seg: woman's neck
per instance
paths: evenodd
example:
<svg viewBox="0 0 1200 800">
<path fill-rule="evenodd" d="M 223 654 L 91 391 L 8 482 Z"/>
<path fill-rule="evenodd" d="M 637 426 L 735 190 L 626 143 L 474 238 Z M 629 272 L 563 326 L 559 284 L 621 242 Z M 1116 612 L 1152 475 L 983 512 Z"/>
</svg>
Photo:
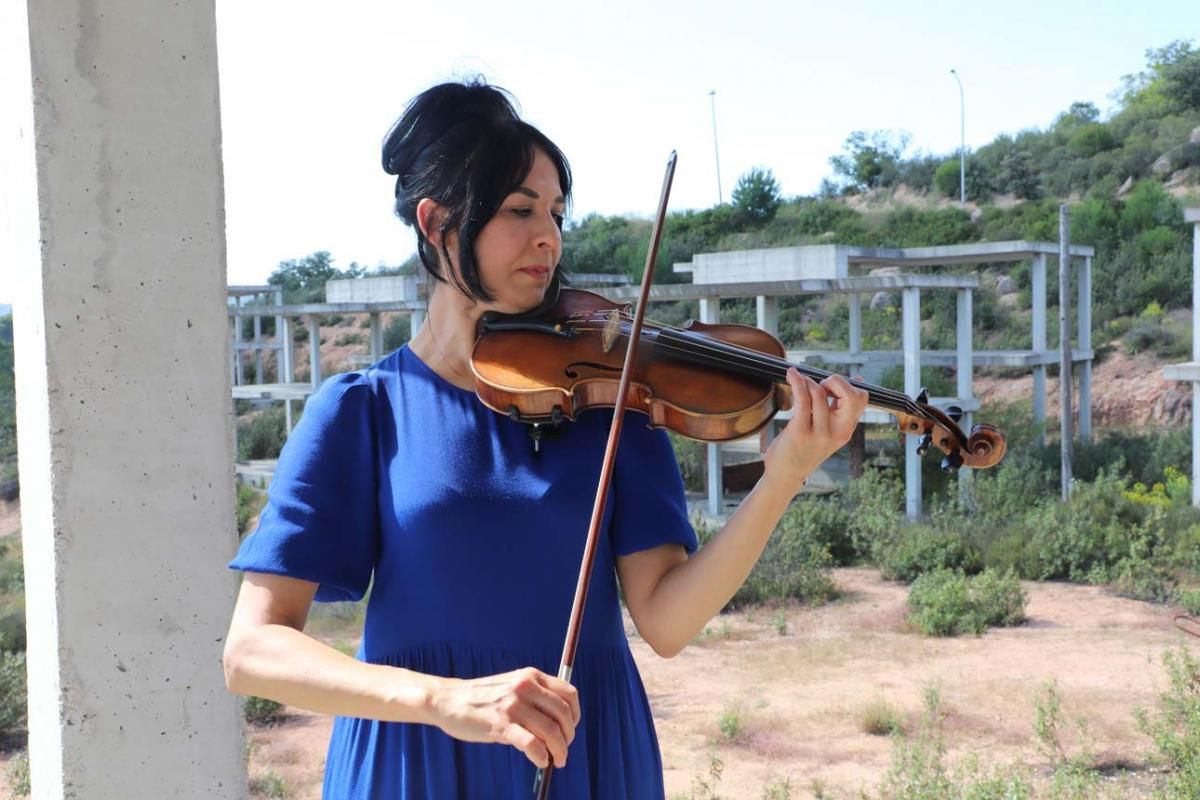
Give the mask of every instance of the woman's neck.
<svg viewBox="0 0 1200 800">
<path fill-rule="evenodd" d="M 466 390 L 475 391 L 475 381 L 470 366 L 470 358 L 476 337 L 476 326 L 479 318 L 486 309 L 482 304 L 472 302 L 450 285 L 435 284 L 429 300 L 426 317 L 420 329 L 413 334 L 409 346 L 422 361 L 447 381 Z"/>
</svg>

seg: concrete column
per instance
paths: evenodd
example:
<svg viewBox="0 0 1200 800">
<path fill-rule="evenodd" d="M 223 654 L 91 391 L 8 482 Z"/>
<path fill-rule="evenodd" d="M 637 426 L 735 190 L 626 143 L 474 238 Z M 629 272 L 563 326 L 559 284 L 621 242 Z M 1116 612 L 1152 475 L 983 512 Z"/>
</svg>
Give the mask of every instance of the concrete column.
<svg viewBox="0 0 1200 800">
<path fill-rule="evenodd" d="M 1184 220 L 1193 222 L 1193 291 L 1192 304 L 1193 326 L 1193 341 L 1192 362 L 1200 361 L 1200 208 L 1189 208 L 1184 211 Z M 1192 402 L 1192 470 L 1191 474 L 1192 492 L 1192 504 L 1200 507 L 1200 383 L 1192 382 L 1193 397 Z"/>
<path fill-rule="evenodd" d="M 861 314 L 861 295 L 857 293 L 852 293 L 847 296 L 849 315 L 849 354 L 857 354 L 861 352 L 861 333 L 862 329 Z"/>
<path fill-rule="evenodd" d="M 281 346 L 276 348 L 275 352 L 276 356 L 276 383 L 281 383 L 286 382 L 284 377 L 283 360 L 284 339 L 282 337 L 284 329 L 283 322 L 284 317 L 276 314 L 274 327 L 276 344 Z M 272 296 L 273 304 L 280 307 L 283 303 L 283 293 L 281 289 L 276 289 Z"/>
<path fill-rule="evenodd" d="M 281 333 L 280 368 L 278 376 L 278 383 L 294 383 L 294 348 L 291 318 L 287 316 L 280 316 L 281 324 L 278 329 Z"/>
<path fill-rule="evenodd" d="M 757 296 L 756 301 L 756 307 L 757 327 L 774 336 L 778 336 L 778 298 L 774 296 Z"/>
<path fill-rule="evenodd" d="M 904 362 L 904 391 L 910 397 L 915 397 L 920 390 L 920 290 L 916 288 L 904 288 L 902 292 L 902 339 Z M 921 457 L 917 454 L 918 436 L 905 435 L 906 514 L 909 519 L 916 520 L 921 514 Z"/>
<path fill-rule="evenodd" d="M 1092 302 L 1091 289 L 1092 261 L 1091 257 L 1084 257 L 1078 278 L 1078 345 L 1080 350 L 1091 350 Z M 1091 389 L 1092 359 L 1080 363 L 1079 370 L 1079 392 L 1078 435 L 1081 442 L 1087 442 L 1091 440 L 1092 426 Z"/>
<path fill-rule="evenodd" d="M 778 298 L 774 296 L 757 296 L 756 301 L 756 317 L 757 327 L 773 336 L 778 337 Z M 767 423 L 760 434 L 760 450 L 765 453 L 767 447 L 774 438 L 778 435 L 780 422 L 774 419 Z"/>
<path fill-rule="evenodd" d="M 311 385 L 314 391 L 320 384 L 322 380 L 320 360 L 320 328 L 317 314 L 308 314 L 305 318 L 307 328 L 309 332 L 310 378 Z"/>
<path fill-rule="evenodd" d="M 253 318 L 254 352 L 254 356 L 256 384 L 260 385 L 264 383 L 263 374 L 262 343 L 262 316 L 256 312 Z M 259 305 L 263 297 L 256 293 L 254 296 L 254 305 Z"/>
<path fill-rule="evenodd" d="M 1033 259 L 1031 275 L 1032 285 L 1032 349 L 1041 357 L 1045 354 L 1047 347 L 1046 328 L 1047 320 L 1046 266 L 1046 255 L 1040 254 Z M 1037 364 L 1033 370 L 1034 385 L 1033 410 L 1034 423 L 1041 427 L 1038 439 L 1038 444 L 1045 445 L 1044 431 L 1046 416 L 1046 368 L 1044 364 Z"/>
<path fill-rule="evenodd" d="M 425 319 L 426 313 L 425 309 L 413 310 L 410 314 L 410 340 L 414 337 L 423 324 Z"/>
<path fill-rule="evenodd" d="M 370 356 L 372 363 L 376 362 L 382 358 L 383 354 L 383 337 L 382 316 L 380 312 L 372 312 L 370 315 Z"/>
<path fill-rule="evenodd" d="M 241 316 L 234 315 L 234 349 L 233 347 L 235 368 L 234 375 L 234 385 L 242 385 L 245 383 L 244 374 L 244 369 L 243 352 L 240 346 L 243 342 L 243 335 L 242 330 L 243 320 Z M 243 305 L 243 296 L 238 294 L 235 298 L 235 307 L 240 310 Z"/>
<path fill-rule="evenodd" d="M 957 293 L 956 370 L 956 397 L 964 406 L 973 399 L 973 294 L 971 289 L 959 289 Z M 960 469 L 958 476 L 960 496 L 964 501 L 968 500 L 973 471 L 969 469 Z M 959 422 L 960 429 L 969 436 L 973 421 L 973 414 L 967 410 Z"/>
<path fill-rule="evenodd" d="M 29 737 L 33 800 L 72 798 L 245 798 L 247 793 L 239 703 L 225 690 L 219 661 L 237 582 L 224 566 L 236 547 L 223 201 L 214 8 L 212 1 L 169 5 L 144 0 L 0 3 L 0 260 L 14 275 L 15 362 L 28 639 Z"/>
<path fill-rule="evenodd" d="M 717 515 L 721 513 L 723 506 L 723 462 L 721 446 L 717 443 L 708 443 L 706 447 L 707 453 L 706 471 L 708 500 L 708 512 L 712 515 Z M 700 322 L 710 324 L 715 324 L 719 322 L 719 306 L 720 298 L 716 297 L 700 298 L 699 304 Z"/>
</svg>

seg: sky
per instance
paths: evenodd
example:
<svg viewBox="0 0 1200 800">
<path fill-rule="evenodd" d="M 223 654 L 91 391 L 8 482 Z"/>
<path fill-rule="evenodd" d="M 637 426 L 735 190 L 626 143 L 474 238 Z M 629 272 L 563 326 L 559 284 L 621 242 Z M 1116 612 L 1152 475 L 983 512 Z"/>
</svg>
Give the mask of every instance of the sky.
<svg viewBox="0 0 1200 800">
<path fill-rule="evenodd" d="M 729 198 L 738 176 L 754 166 L 772 169 L 785 196 L 813 194 L 851 131 L 884 129 L 909 133 L 912 149 L 952 156 L 959 145 L 961 112 L 968 150 L 989 143 L 998 133 L 1045 127 L 1074 101 L 1093 101 L 1107 116 L 1123 76 L 1144 69 L 1145 51 L 1181 38 L 1200 41 L 1200 4 L 1194 0 L 1055 2 L 804 2 L 800 0 L 539 2 L 320 0 L 217 0 L 217 14 L 229 284 L 263 283 L 281 261 L 328 249 L 336 266 L 399 264 L 414 251 L 415 237 L 391 212 L 393 179 L 380 170 L 380 139 L 411 97 L 437 82 L 478 74 L 514 93 L 525 118 L 558 143 L 571 161 L 576 181 L 572 219 L 591 213 L 649 215 L 656 204 L 665 160 L 672 149 L 680 155 L 670 209 L 705 208 Z M 950 68 L 962 78 L 964 108 Z M 0 276 L 0 302 L 12 296 Z"/>
</svg>

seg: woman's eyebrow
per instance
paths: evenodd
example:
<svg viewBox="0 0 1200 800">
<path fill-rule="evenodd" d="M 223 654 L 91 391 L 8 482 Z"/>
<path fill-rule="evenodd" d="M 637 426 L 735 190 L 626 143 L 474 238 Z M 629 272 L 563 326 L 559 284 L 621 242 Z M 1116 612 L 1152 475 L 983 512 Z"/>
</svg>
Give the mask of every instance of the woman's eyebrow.
<svg viewBox="0 0 1200 800">
<path fill-rule="evenodd" d="M 514 190 L 515 193 L 519 193 L 527 196 L 533 199 L 539 199 L 540 197 L 539 193 L 525 186 L 521 186 Z M 555 198 L 553 202 L 559 204 L 565 204 L 565 199 L 562 195 Z"/>
</svg>

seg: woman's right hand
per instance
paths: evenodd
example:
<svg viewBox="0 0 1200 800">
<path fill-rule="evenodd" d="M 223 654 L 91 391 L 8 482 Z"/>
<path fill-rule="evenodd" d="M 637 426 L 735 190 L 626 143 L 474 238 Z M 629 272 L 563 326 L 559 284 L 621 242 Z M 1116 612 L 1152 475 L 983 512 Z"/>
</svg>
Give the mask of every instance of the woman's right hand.
<svg viewBox="0 0 1200 800">
<path fill-rule="evenodd" d="M 523 668 L 506 673 L 475 679 L 442 679 L 432 695 L 431 702 L 436 724 L 450 736 L 464 741 L 502 743 L 514 746 L 539 768 L 549 767 L 551 758 L 557 768 L 565 765 L 569 746 L 580 718 L 580 709 L 577 690 L 570 683 L 532 668 Z"/>
</svg>

